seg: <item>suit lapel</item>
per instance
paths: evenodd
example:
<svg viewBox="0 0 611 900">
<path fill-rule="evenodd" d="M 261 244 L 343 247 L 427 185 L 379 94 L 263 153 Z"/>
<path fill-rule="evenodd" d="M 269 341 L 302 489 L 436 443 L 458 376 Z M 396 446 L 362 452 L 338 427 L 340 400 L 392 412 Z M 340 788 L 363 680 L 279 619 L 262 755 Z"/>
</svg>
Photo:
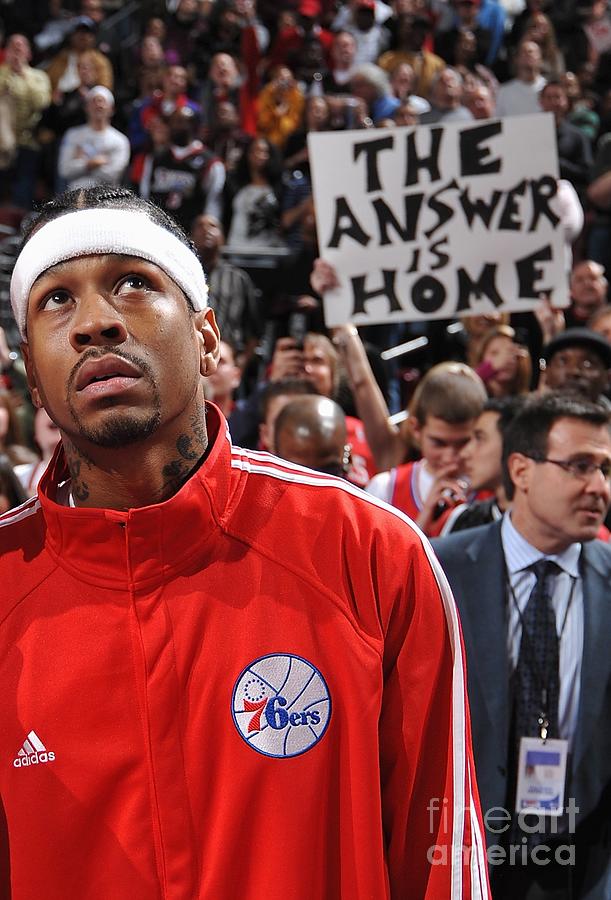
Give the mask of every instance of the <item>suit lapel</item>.
<svg viewBox="0 0 611 900">
<path fill-rule="evenodd" d="M 579 708 L 574 747 L 574 770 L 577 768 L 592 739 L 594 729 L 601 726 L 598 717 L 603 706 L 603 698 L 611 673 L 611 654 L 609 650 L 609 636 L 611 632 L 611 599 L 609 595 L 609 585 L 610 573 L 608 560 L 604 558 L 596 544 L 584 544 L 582 564 L 583 581 L 584 621 L 584 637 Z"/>
<path fill-rule="evenodd" d="M 506 743 L 508 736 L 508 671 L 506 643 L 505 571 L 500 534 L 500 522 L 492 525 L 466 548 L 466 557 L 475 567 L 467 566 L 479 588 L 473 591 L 473 584 L 465 586 L 462 596 L 462 621 L 466 644 L 472 649 L 469 655 L 469 681 L 476 681 L 483 697 L 491 727 L 500 732 L 499 737 Z"/>
</svg>

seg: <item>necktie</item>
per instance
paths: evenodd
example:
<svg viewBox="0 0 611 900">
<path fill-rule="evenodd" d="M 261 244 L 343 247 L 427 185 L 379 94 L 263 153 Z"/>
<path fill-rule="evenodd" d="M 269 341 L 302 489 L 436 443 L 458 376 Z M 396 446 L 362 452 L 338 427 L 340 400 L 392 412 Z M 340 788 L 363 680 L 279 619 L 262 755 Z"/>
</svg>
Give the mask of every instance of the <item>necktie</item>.
<svg viewBox="0 0 611 900">
<path fill-rule="evenodd" d="M 516 775 L 521 737 L 538 737 L 543 733 L 541 728 L 546 728 L 545 737 L 558 737 L 559 665 L 559 642 L 557 634 L 555 616 L 551 601 L 553 576 L 561 570 L 553 561 L 542 559 L 532 566 L 536 579 L 525 608 L 521 616 L 522 634 L 517 665 L 513 677 L 514 701 L 513 736 L 512 742 L 514 755 L 513 771 Z M 519 845 L 525 837 L 527 845 L 530 849 L 546 840 L 547 825 L 539 831 L 524 833 L 515 816 L 506 837 L 507 842 Z M 531 825 L 538 820 L 527 815 L 526 821 Z M 514 780 L 511 796 L 511 810 L 516 786 Z"/>
<path fill-rule="evenodd" d="M 522 634 L 518 660 L 514 676 L 515 702 L 515 736 L 518 741 L 523 736 L 533 737 L 543 733 L 541 718 L 547 720 L 546 737 L 558 737 L 559 665 L 559 643 L 556 628 L 555 616 L 551 601 L 551 578 L 560 570 L 555 563 L 546 559 L 541 559 L 532 566 L 536 579 L 522 617 Z"/>
</svg>

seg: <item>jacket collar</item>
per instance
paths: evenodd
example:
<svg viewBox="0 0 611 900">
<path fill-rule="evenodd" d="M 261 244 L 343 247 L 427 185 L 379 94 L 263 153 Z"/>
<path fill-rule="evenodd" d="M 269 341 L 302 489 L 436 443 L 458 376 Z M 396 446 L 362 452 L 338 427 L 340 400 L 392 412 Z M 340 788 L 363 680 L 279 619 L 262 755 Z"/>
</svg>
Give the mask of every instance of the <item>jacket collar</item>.
<svg viewBox="0 0 611 900">
<path fill-rule="evenodd" d="M 58 564 L 81 580 L 102 586 L 120 589 L 148 589 L 178 574 L 197 560 L 199 566 L 206 565 L 212 537 L 226 517 L 234 484 L 239 476 L 231 467 L 231 445 L 226 421 L 216 407 L 206 404 L 209 452 L 202 465 L 173 497 L 162 503 L 126 511 L 94 508 L 73 508 L 56 503 L 58 485 L 68 477 L 67 463 L 60 445 L 39 485 L 39 497 L 45 521 L 47 548 Z"/>
</svg>

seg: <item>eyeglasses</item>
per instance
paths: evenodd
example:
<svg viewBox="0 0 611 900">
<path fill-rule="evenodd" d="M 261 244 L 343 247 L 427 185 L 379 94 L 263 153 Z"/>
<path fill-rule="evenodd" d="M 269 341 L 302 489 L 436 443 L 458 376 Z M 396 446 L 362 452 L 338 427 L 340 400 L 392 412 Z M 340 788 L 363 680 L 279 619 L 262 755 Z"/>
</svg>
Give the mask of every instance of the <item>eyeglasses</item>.
<svg viewBox="0 0 611 900">
<path fill-rule="evenodd" d="M 579 458 L 572 460 L 557 460 L 549 458 L 539 457 L 527 457 L 538 463 L 550 463 L 558 466 L 574 477 L 584 481 L 589 479 L 598 471 L 602 474 L 605 480 L 609 481 L 611 478 L 611 460 L 607 460 L 601 463 L 596 463 L 584 458 Z"/>
</svg>

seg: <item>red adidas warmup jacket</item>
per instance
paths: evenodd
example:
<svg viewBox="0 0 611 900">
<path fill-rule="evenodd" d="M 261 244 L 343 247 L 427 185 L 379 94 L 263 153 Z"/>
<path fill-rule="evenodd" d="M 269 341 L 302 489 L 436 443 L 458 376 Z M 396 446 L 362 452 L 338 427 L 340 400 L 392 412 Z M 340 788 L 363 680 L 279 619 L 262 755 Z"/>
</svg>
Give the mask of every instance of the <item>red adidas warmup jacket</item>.
<svg viewBox="0 0 611 900">
<path fill-rule="evenodd" d="M 0 859 L 14 900 L 351 900 L 488 898 L 483 843 L 473 770 L 459 625 L 445 579 L 424 540 L 406 518 L 346 483 L 258 453 L 232 448 L 221 415 L 212 406 L 207 417 L 212 446 L 206 461 L 176 496 L 162 504 L 128 511 L 65 508 L 54 503 L 56 485 L 67 476 L 61 451 L 41 481 L 38 497 L 0 519 Z"/>
</svg>

